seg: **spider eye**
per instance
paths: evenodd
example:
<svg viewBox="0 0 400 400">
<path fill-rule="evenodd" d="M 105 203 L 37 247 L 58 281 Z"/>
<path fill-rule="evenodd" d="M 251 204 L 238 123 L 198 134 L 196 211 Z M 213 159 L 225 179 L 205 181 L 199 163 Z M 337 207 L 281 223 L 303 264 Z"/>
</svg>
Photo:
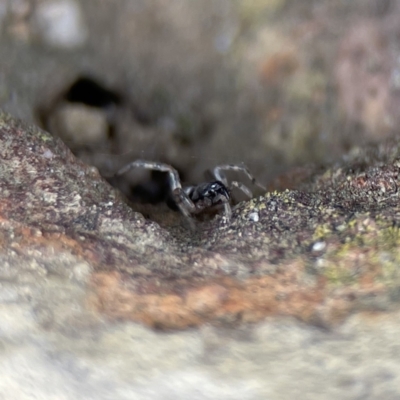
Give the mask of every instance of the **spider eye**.
<svg viewBox="0 0 400 400">
<path fill-rule="evenodd" d="M 224 185 L 220 182 L 212 182 L 203 193 L 204 197 L 211 199 L 219 198 L 221 196 L 225 197 L 229 197 L 227 190 Z"/>
<path fill-rule="evenodd" d="M 210 187 L 206 190 L 205 195 L 205 196 L 210 197 L 215 197 L 220 189 L 220 186 L 216 184 L 218 183 L 214 183 L 209 186 Z"/>
</svg>

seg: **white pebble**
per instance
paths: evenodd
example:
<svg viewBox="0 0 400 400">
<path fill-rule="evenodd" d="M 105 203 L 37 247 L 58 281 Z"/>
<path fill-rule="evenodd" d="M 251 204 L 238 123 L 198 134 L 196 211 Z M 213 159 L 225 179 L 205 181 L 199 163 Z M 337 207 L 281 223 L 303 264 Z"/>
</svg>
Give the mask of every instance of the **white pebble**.
<svg viewBox="0 0 400 400">
<path fill-rule="evenodd" d="M 43 154 L 44 157 L 50 159 L 54 157 L 54 154 L 50 151 L 52 150 L 46 149 Z"/>
<path fill-rule="evenodd" d="M 254 222 L 258 222 L 259 220 L 259 213 L 257 212 L 251 212 L 249 215 L 249 219 Z"/>
<path fill-rule="evenodd" d="M 326 246 L 326 243 L 323 241 L 318 241 L 314 243 L 312 247 L 312 251 L 316 251 L 316 252 L 324 250 Z"/>
</svg>

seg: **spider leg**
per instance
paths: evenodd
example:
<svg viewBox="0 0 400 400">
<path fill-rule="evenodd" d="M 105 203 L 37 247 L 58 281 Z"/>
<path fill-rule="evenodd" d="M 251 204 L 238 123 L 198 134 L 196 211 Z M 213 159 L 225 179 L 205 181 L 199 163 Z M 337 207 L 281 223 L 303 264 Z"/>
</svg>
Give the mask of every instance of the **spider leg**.
<svg viewBox="0 0 400 400">
<path fill-rule="evenodd" d="M 190 218 L 192 214 L 196 212 L 196 207 L 193 202 L 186 193 L 180 186 L 179 188 L 175 188 L 172 192 L 172 195 L 175 202 L 184 216 Z"/>
<path fill-rule="evenodd" d="M 237 165 L 229 164 L 217 166 L 214 168 L 212 172 L 216 179 L 221 181 L 224 185 L 228 186 L 227 179 L 225 175 L 224 171 L 237 171 L 242 173 L 250 179 L 252 183 L 260 188 L 265 191 L 266 189 L 264 186 L 257 182 L 256 178 L 251 174 L 246 166 L 242 163 L 243 164 Z M 248 195 L 249 190 L 243 190 L 243 188 L 239 188 Z"/>
<path fill-rule="evenodd" d="M 230 205 L 229 202 L 225 202 L 227 203 L 224 203 L 224 212 L 225 216 L 228 221 L 231 219 L 232 214 L 232 210 Z"/>
<path fill-rule="evenodd" d="M 185 217 L 191 231 L 196 231 L 196 226 L 191 214 L 194 214 L 196 211 L 196 207 L 193 202 L 185 191 L 180 187 L 172 191 L 172 195 L 175 202 L 180 211 Z"/>
<path fill-rule="evenodd" d="M 181 187 L 179 175 L 177 171 L 171 166 L 163 163 L 147 161 L 143 160 L 136 160 L 130 163 L 129 163 L 116 172 L 114 176 L 120 176 L 124 174 L 130 170 L 136 168 L 141 168 L 150 170 L 154 170 L 168 173 L 170 181 L 172 191 L 176 188 Z"/>
<path fill-rule="evenodd" d="M 240 182 L 234 181 L 231 182 L 231 187 L 235 187 L 242 191 L 245 195 L 249 197 L 250 199 L 253 198 L 253 194 L 252 192 L 247 186 Z"/>
<path fill-rule="evenodd" d="M 227 168 L 224 168 L 227 166 L 215 166 L 212 171 L 208 171 L 208 174 L 217 180 L 221 182 L 227 187 L 229 186 L 228 183 L 226 176 L 224 172 Z"/>
<path fill-rule="evenodd" d="M 196 207 L 188 195 L 182 187 L 179 176 L 178 172 L 171 166 L 163 163 L 140 160 L 135 161 L 130 163 L 125 166 L 118 171 L 114 176 L 120 176 L 124 174 L 130 170 L 134 168 L 142 168 L 146 169 L 159 171 L 168 173 L 171 191 L 173 198 L 182 214 L 190 221 L 191 226 L 193 226 L 193 222 L 191 220 L 191 214 L 196 211 Z"/>
</svg>

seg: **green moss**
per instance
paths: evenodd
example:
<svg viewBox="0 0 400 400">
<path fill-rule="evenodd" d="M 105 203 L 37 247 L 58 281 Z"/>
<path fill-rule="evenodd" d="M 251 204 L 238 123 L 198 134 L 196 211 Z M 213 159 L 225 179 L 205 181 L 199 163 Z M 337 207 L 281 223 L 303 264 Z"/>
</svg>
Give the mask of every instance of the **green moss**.
<svg viewBox="0 0 400 400">
<path fill-rule="evenodd" d="M 46 143 L 49 142 L 53 141 L 55 139 L 51 135 L 46 132 L 41 130 L 38 130 L 34 133 L 36 133 L 36 137 L 42 141 Z"/>
<path fill-rule="evenodd" d="M 378 231 L 378 244 L 385 249 L 389 250 L 394 249 L 396 249 L 400 248 L 400 228 L 396 226 L 392 226 Z"/>
<path fill-rule="evenodd" d="M 312 237 L 313 240 L 315 241 L 328 238 L 326 237 L 332 234 L 332 232 L 331 227 L 329 223 L 325 223 L 317 226 Z"/>
<path fill-rule="evenodd" d="M 329 283 L 335 285 L 339 286 L 353 284 L 356 282 L 356 275 L 350 270 L 344 266 L 340 264 L 331 265 L 325 269 L 323 275 L 327 278 Z"/>
</svg>

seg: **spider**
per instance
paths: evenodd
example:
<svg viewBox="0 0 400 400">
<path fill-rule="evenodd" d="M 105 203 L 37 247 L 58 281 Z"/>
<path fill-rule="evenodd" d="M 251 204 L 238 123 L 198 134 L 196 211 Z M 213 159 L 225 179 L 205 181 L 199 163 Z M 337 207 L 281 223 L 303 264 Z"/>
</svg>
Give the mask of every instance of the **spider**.
<svg viewBox="0 0 400 400">
<path fill-rule="evenodd" d="M 256 185 L 265 190 L 250 173 L 244 164 L 238 165 L 233 165 L 229 164 L 216 166 L 211 172 L 213 181 L 197 184 L 199 185 L 182 187 L 178 172 L 171 166 L 167 164 L 142 160 L 137 160 L 126 165 L 118 171 L 115 175 L 117 177 L 122 175 L 134 168 L 142 168 L 155 171 L 168 172 L 170 188 L 173 200 L 181 212 L 189 222 L 192 228 L 194 225 L 191 216 L 216 208 L 223 208 L 226 219 L 230 220 L 232 213 L 231 204 L 231 192 L 234 187 L 240 190 L 249 198 L 253 197 L 251 190 L 245 185 L 237 181 L 232 181 L 229 185 L 226 177 L 224 171 L 237 171 L 242 173 L 248 177 L 254 185 Z"/>
</svg>

